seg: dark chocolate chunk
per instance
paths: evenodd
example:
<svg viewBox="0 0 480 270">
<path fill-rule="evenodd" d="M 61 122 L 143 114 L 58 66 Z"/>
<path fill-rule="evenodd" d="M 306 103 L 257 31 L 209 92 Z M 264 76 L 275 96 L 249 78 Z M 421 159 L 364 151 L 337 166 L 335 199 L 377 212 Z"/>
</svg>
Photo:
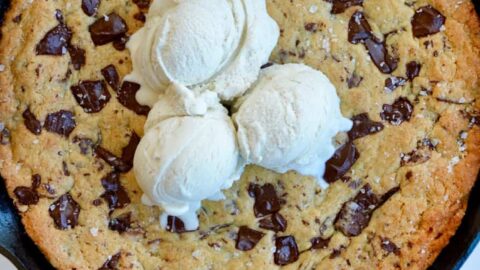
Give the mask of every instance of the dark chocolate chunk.
<svg viewBox="0 0 480 270">
<path fill-rule="evenodd" d="M 356 11 L 352 16 L 349 22 L 348 31 L 348 41 L 353 44 L 363 43 L 364 42 L 369 39 L 375 38 L 374 36 L 373 38 L 372 30 L 368 22 L 364 16 L 363 12 L 360 11 Z"/>
<path fill-rule="evenodd" d="M 150 0 L 133 0 L 133 2 L 139 7 L 137 8 L 144 9 L 148 9 L 150 5 Z"/>
<path fill-rule="evenodd" d="M 96 20 L 93 24 L 89 26 L 90 33 L 93 43 L 97 46 L 103 45 L 114 41 L 124 36 L 128 32 L 128 27 L 123 19 L 117 13 L 111 13 L 106 16 L 103 16 Z"/>
<path fill-rule="evenodd" d="M 287 222 L 284 217 L 280 214 L 279 213 L 275 213 L 260 220 L 259 221 L 259 227 L 264 229 L 271 230 L 277 232 L 283 232 L 286 230 L 287 226 Z"/>
<path fill-rule="evenodd" d="M 67 137 L 69 136 L 76 126 L 76 122 L 75 122 L 73 113 L 69 111 L 64 110 L 60 110 L 60 111 L 53 113 L 48 114 L 45 121 L 44 126 L 46 130 Z"/>
<path fill-rule="evenodd" d="M 184 223 L 180 218 L 173 216 L 168 216 L 167 219 L 167 223 L 166 230 L 170 232 L 177 233 L 181 233 L 188 232 L 190 231 L 186 230 Z"/>
<path fill-rule="evenodd" d="M 105 80 L 108 84 L 114 91 L 118 91 L 119 87 L 119 76 L 117 71 L 114 65 L 108 65 L 101 70 L 101 72 Z"/>
<path fill-rule="evenodd" d="M 127 108 L 133 111 L 137 114 L 142 115 L 147 115 L 150 110 L 149 106 L 144 106 L 139 104 L 136 99 L 135 96 L 137 92 L 140 88 L 140 85 L 132 82 L 126 81 L 124 81 L 121 87 L 117 93 L 117 98 L 120 103 Z"/>
<path fill-rule="evenodd" d="M 80 70 L 81 67 L 85 65 L 86 61 L 85 50 L 75 46 L 73 46 L 72 45 L 68 47 L 68 51 L 70 55 L 72 64 L 74 69 L 76 70 Z"/>
<path fill-rule="evenodd" d="M 274 63 L 270 62 L 267 63 L 261 66 L 261 69 L 264 69 L 270 67 L 274 65 Z"/>
<path fill-rule="evenodd" d="M 112 211 L 115 209 L 120 209 L 126 207 L 130 203 L 130 199 L 127 193 L 123 187 L 120 182 L 119 173 L 115 172 L 111 172 L 101 179 L 102 186 L 104 187 L 105 191 L 101 196 L 109 205 L 109 210 Z"/>
<path fill-rule="evenodd" d="M 133 132 L 130 137 L 129 143 L 122 149 L 122 154 L 121 158 L 124 163 L 129 167 L 133 167 L 133 161 L 135 153 L 137 147 L 140 142 L 140 137 L 134 132 Z"/>
<path fill-rule="evenodd" d="M 108 226 L 110 230 L 116 231 L 120 233 L 120 234 L 128 231 L 131 227 L 132 222 L 131 217 L 131 212 L 128 212 L 121 215 L 116 218 L 111 219 Z"/>
<path fill-rule="evenodd" d="M 407 98 L 399 97 L 392 105 L 384 104 L 382 112 L 380 114 L 381 118 L 385 121 L 387 121 L 391 124 L 397 126 L 401 124 L 405 121 L 409 121 L 412 115 L 413 111 L 413 106 Z"/>
<path fill-rule="evenodd" d="M 67 53 L 68 46 L 71 40 L 72 34 L 69 28 L 65 24 L 61 23 L 46 33 L 46 34 L 42 39 L 36 46 L 36 55 L 63 55 Z"/>
<path fill-rule="evenodd" d="M 331 12 L 333 14 L 337 14 L 342 13 L 352 6 L 358 6 L 363 4 L 363 0 L 325 0 L 328 2 L 332 3 L 332 7 Z"/>
<path fill-rule="evenodd" d="M 395 194 L 399 191 L 400 191 L 400 186 L 399 188 L 398 186 L 391 189 L 381 196 L 380 199 L 378 207 L 382 205 L 387 201 Z"/>
<path fill-rule="evenodd" d="M 75 138 L 74 136 L 73 143 L 75 143 L 79 145 L 80 151 L 83 155 L 87 155 L 89 151 L 93 146 L 94 144 L 92 140 L 87 138 L 83 138 L 76 136 Z"/>
<path fill-rule="evenodd" d="M 118 38 L 119 39 L 114 40 L 112 44 L 115 49 L 119 51 L 121 51 L 125 50 L 126 46 L 127 41 L 128 43 L 129 37 L 130 36 L 124 35 Z"/>
<path fill-rule="evenodd" d="M 395 77 L 390 77 L 385 80 L 385 85 L 384 87 L 386 92 L 388 93 L 392 92 L 397 88 L 404 85 L 408 81 L 404 78 L 400 77 L 397 77 L 393 76 Z"/>
<path fill-rule="evenodd" d="M 100 146 L 95 147 L 95 152 L 96 156 L 102 159 L 110 165 L 120 172 L 128 172 L 133 166 L 133 160 L 135 152 L 137 146 L 140 141 L 140 137 L 134 132 L 133 132 L 130 138 L 129 142 L 122 150 L 122 155 L 120 158 L 116 156 L 109 151 Z"/>
<path fill-rule="evenodd" d="M 444 25 L 445 21 L 445 17 L 437 10 L 428 4 L 427 6 L 420 7 L 420 8 L 416 10 L 411 22 L 412 26 L 413 35 L 418 38 L 425 37 L 437 33 L 441 30 Z"/>
<path fill-rule="evenodd" d="M 75 228 L 78 223 L 78 219 L 80 212 L 80 207 L 79 205 L 68 192 L 60 197 L 54 203 L 50 205 L 49 210 L 49 215 L 53 218 L 56 228 L 63 230 L 71 229 Z"/>
<path fill-rule="evenodd" d="M 7 128 L 3 127 L 4 128 L 0 129 L 0 144 L 3 145 L 8 145 L 10 142 L 11 136 L 10 132 Z"/>
<path fill-rule="evenodd" d="M 24 119 L 24 123 L 27 129 L 31 132 L 36 135 L 38 135 L 40 134 L 42 129 L 40 121 L 38 121 L 36 117 L 30 110 L 30 108 L 27 108 L 23 113 L 22 115 Z"/>
<path fill-rule="evenodd" d="M 110 256 L 109 257 L 106 261 L 98 270 L 116 270 L 120 269 L 118 267 L 121 256 L 121 253 L 117 253 L 116 255 Z"/>
<path fill-rule="evenodd" d="M 416 77 L 419 75 L 422 66 L 421 65 L 421 64 L 415 61 L 412 61 L 406 64 L 406 77 L 411 81 Z"/>
<path fill-rule="evenodd" d="M 393 243 L 390 239 L 381 237 L 381 245 L 382 249 L 386 251 L 387 253 L 388 254 L 393 253 L 398 256 L 399 254 L 400 256 L 400 248 Z"/>
<path fill-rule="evenodd" d="M 41 183 L 41 176 L 39 174 L 36 174 L 32 175 L 32 189 L 35 190 L 39 188 Z"/>
<path fill-rule="evenodd" d="M 313 22 L 309 23 L 307 23 L 304 25 L 304 29 L 307 31 L 314 33 L 317 32 L 318 28 L 318 24 Z"/>
<path fill-rule="evenodd" d="M 236 249 L 243 251 L 247 251 L 252 250 L 263 237 L 265 234 L 259 231 L 254 230 L 249 228 L 246 226 L 241 226 L 239 229 L 237 236 L 236 243 Z"/>
<path fill-rule="evenodd" d="M 92 16 L 97 13 L 99 5 L 100 5 L 100 0 L 82 0 L 82 4 L 81 7 L 85 14 L 89 16 Z"/>
<path fill-rule="evenodd" d="M 64 23 L 64 19 L 62 11 L 58 9 L 56 9 L 55 12 L 55 17 L 59 23 L 63 24 Z"/>
<path fill-rule="evenodd" d="M 365 45 L 372 60 L 377 67 L 382 73 L 389 74 L 393 72 L 397 67 L 398 63 L 398 59 L 395 58 L 390 55 L 386 47 L 385 42 L 380 42 L 375 39 L 365 39 Z"/>
<path fill-rule="evenodd" d="M 379 132 L 383 130 L 384 126 L 382 123 L 373 121 L 369 118 L 368 113 L 364 113 L 357 115 L 352 118 L 353 125 L 352 129 L 348 132 L 349 140 L 353 140 L 364 137 L 368 135 L 374 134 Z"/>
<path fill-rule="evenodd" d="M 141 22 L 145 22 L 146 21 L 146 17 L 144 13 L 143 12 L 139 12 L 135 14 L 134 13 L 133 18 Z"/>
<path fill-rule="evenodd" d="M 18 24 L 19 23 L 20 23 L 22 18 L 22 14 L 20 14 L 16 16 L 12 19 L 13 22 Z"/>
<path fill-rule="evenodd" d="M 328 183 L 332 183 L 336 181 L 346 174 L 348 171 L 354 164 L 360 155 L 358 151 L 352 141 L 350 141 L 338 148 L 331 159 L 327 161 L 325 171 L 324 178 Z"/>
<path fill-rule="evenodd" d="M 250 184 L 248 190 L 249 194 L 255 198 L 254 209 L 254 213 L 256 217 L 261 217 L 278 212 L 281 206 L 280 201 L 273 185 L 269 183 L 262 186 L 254 184 Z"/>
<path fill-rule="evenodd" d="M 16 196 L 18 201 L 23 205 L 33 205 L 38 203 L 39 199 L 39 197 L 37 193 L 34 189 L 28 187 L 22 186 L 18 186 L 20 187 L 15 188 L 14 193 Z"/>
<path fill-rule="evenodd" d="M 363 77 L 359 76 L 354 72 L 348 79 L 347 82 L 348 88 L 350 89 L 358 87 L 363 79 Z"/>
<path fill-rule="evenodd" d="M 332 253 L 330 254 L 329 259 L 333 259 L 339 257 L 343 251 L 344 251 L 346 247 L 342 245 L 340 247 L 333 249 Z"/>
<path fill-rule="evenodd" d="M 106 105 L 110 101 L 111 96 L 104 82 L 105 81 L 82 81 L 76 85 L 71 86 L 71 90 L 74 97 L 77 102 L 83 109 L 87 113 L 96 113 L 101 111 Z"/>
<path fill-rule="evenodd" d="M 315 237 L 310 240 L 311 244 L 311 248 L 309 249 L 323 249 L 329 246 L 330 238 L 326 239 L 324 239 L 321 237 Z"/>
<path fill-rule="evenodd" d="M 401 166 L 404 166 L 410 164 L 419 164 L 423 163 L 427 161 L 431 158 L 430 153 L 424 149 L 415 149 L 408 153 L 401 153 L 401 158 L 400 162 Z"/>
<path fill-rule="evenodd" d="M 299 253 L 297 245 L 294 236 L 284 236 L 282 237 L 276 237 L 275 243 L 276 249 L 274 253 L 274 260 L 275 264 L 280 265 L 286 265 L 297 261 L 299 257 Z"/>
</svg>

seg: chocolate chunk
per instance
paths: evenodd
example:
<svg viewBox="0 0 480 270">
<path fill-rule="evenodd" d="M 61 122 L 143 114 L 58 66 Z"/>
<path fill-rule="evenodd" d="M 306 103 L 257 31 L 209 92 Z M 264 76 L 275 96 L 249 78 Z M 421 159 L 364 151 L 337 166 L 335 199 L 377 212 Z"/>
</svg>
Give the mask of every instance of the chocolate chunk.
<svg viewBox="0 0 480 270">
<path fill-rule="evenodd" d="M 420 7 L 420 8 L 416 10 L 411 22 L 412 26 L 413 35 L 418 38 L 425 37 L 437 33 L 441 30 L 444 25 L 445 21 L 445 17 L 437 10 L 428 4 L 427 6 Z"/>
<path fill-rule="evenodd" d="M 261 69 L 265 69 L 274 65 L 274 63 L 270 62 L 267 63 L 261 66 Z"/>
<path fill-rule="evenodd" d="M 140 141 L 140 138 L 134 131 L 131 135 L 129 142 L 122 150 L 122 154 L 121 158 L 124 163 L 129 167 L 133 167 L 133 161 L 136 149 Z"/>
<path fill-rule="evenodd" d="M 69 53 L 71 58 L 72 64 L 75 70 L 80 70 L 82 66 L 84 66 L 86 62 L 85 50 L 75 46 L 70 46 L 68 47 L 68 51 Z"/>
<path fill-rule="evenodd" d="M 279 213 L 275 213 L 271 215 L 260 220 L 259 221 L 259 227 L 264 229 L 271 230 L 277 232 L 283 232 L 286 230 L 287 226 L 287 222 L 284 217 L 280 214 Z"/>
<path fill-rule="evenodd" d="M 63 230 L 71 229 L 75 228 L 78 223 L 78 219 L 80 212 L 80 208 L 79 204 L 75 201 L 69 193 L 63 195 L 49 207 L 49 215 L 53 218 L 56 228 Z"/>
<path fill-rule="evenodd" d="M 19 23 L 21 22 L 22 18 L 22 14 L 20 14 L 16 16 L 12 19 L 13 22 L 18 24 Z"/>
<path fill-rule="evenodd" d="M 64 23 L 64 19 L 62 11 L 58 9 L 56 9 L 55 12 L 55 17 L 59 23 L 63 24 Z"/>
<path fill-rule="evenodd" d="M 350 237 L 353 236 L 358 236 L 369 223 L 373 212 L 378 206 L 380 202 L 379 198 L 373 193 L 369 184 L 366 184 L 354 198 L 343 205 L 336 219 L 335 224 L 335 228 L 340 231 L 345 235 Z"/>
<path fill-rule="evenodd" d="M 39 188 L 41 183 L 41 176 L 39 174 L 36 174 L 32 175 L 32 189 L 35 190 Z"/>
<path fill-rule="evenodd" d="M 324 239 L 320 237 L 315 237 L 310 240 L 311 244 L 311 248 L 309 249 L 323 249 L 329 246 L 330 238 L 326 239 Z"/>
<path fill-rule="evenodd" d="M 246 226 L 241 226 L 239 229 L 237 236 L 236 243 L 236 249 L 243 251 L 247 251 L 252 250 L 263 237 L 265 234 L 259 231 L 254 230 L 249 228 Z"/>
<path fill-rule="evenodd" d="M 400 191 L 400 187 L 394 187 L 381 196 L 380 199 L 378 207 L 382 205 L 387 201 L 395 194 L 399 191 Z"/>
<path fill-rule="evenodd" d="M 419 75 L 421 68 L 422 67 L 420 63 L 413 61 L 412 61 L 406 64 L 406 77 L 411 81 L 416 77 Z"/>
<path fill-rule="evenodd" d="M 368 113 L 363 113 L 358 115 L 357 115 L 352 118 L 353 125 L 352 129 L 348 132 L 349 139 L 353 141 L 353 140 L 364 137 L 368 135 L 374 134 L 379 132 L 383 130 L 384 126 L 382 123 L 373 121 L 369 118 Z"/>
<path fill-rule="evenodd" d="M 76 136 L 75 138 L 74 136 L 73 143 L 79 144 L 80 151 L 83 155 L 87 155 L 89 151 L 89 149 L 91 149 L 94 144 L 92 140 L 87 138 L 83 138 Z"/>
<path fill-rule="evenodd" d="M 100 5 L 100 0 L 82 0 L 82 4 L 81 7 L 85 14 L 89 16 L 92 16 L 97 13 L 99 5 Z"/>
<path fill-rule="evenodd" d="M 72 112 L 64 110 L 60 110 L 60 111 L 53 113 L 48 114 L 45 121 L 44 126 L 46 130 L 67 137 L 69 136 L 76 126 L 76 123 Z"/>
<path fill-rule="evenodd" d="M 397 88 L 404 85 L 408 81 L 404 78 L 400 77 L 397 77 L 393 76 L 395 77 L 390 77 L 385 80 L 385 85 L 384 87 L 386 92 L 389 93 L 393 91 Z"/>
<path fill-rule="evenodd" d="M 131 217 L 131 211 L 127 213 L 123 214 L 116 218 L 110 220 L 108 226 L 110 230 L 116 231 L 120 233 L 120 234 L 128 231 L 131 227 L 132 222 Z"/>
<path fill-rule="evenodd" d="M 64 176 L 70 176 L 70 174 L 67 163 L 64 161 L 62 163 L 62 168 Z"/>
<path fill-rule="evenodd" d="M 114 13 L 110 13 L 109 15 L 103 16 L 95 21 L 89 28 L 90 33 L 93 43 L 97 46 L 103 45 L 116 40 L 124 36 L 128 32 L 128 27 L 123 19 L 118 14 Z"/>
<path fill-rule="evenodd" d="M 346 174 L 349 170 L 354 164 L 360 155 L 358 151 L 352 141 L 350 141 L 338 148 L 331 159 L 327 161 L 325 171 L 324 178 L 328 183 L 332 183 L 336 181 Z"/>
<path fill-rule="evenodd" d="M 280 201 L 273 185 L 269 183 L 262 186 L 254 184 L 250 184 L 248 191 L 249 191 L 249 194 L 255 198 L 254 209 L 254 213 L 256 217 L 261 217 L 278 212 L 281 206 Z"/>
<path fill-rule="evenodd" d="M 127 108 L 133 111 L 137 114 L 142 115 L 147 115 L 150 110 L 149 106 L 144 106 L 139 104 L 136 99 L 135 96 L 137 92 L 140 88 L 140 85 L 132 82 L 126 81 L 124 81 L 120 89 L 117 93 L 117 98 L 120 103 Z"/>
<path fill-rule="evenodd" d="M 328 2 L 332 3 L 332 7 L 331 12 L 333 14 L 337 14 L 342 13 L 352 6 L 358 6 L 363 4 L 363 0 L 325 0 Z"/>
<path fill-rule="evenodd" d="M 382 73 L 389 74 L 393 72 L 397 67 L 398 63 L 398 59 L 391 56 L 388 52 L 386 48 L 385 42 L 380 42 L 375 39 L 365 39 L 365 45 L 372 60 L 377 67 Z"/>
<path fill-rule="evenodd" d="M 113 46 L 116 50 L 121 51 L 125 50 L 126 46 L 127 41 L 128 43 L 129 37 L 130 36 L 124 35 L 113 41 Z"/>
<path fill-rule="evenodd" d="M 299 257 L 299 253 L 297 245 L 294 236 L 284 236 L 282 237 L 276 237 L 275 243 L 276 249 L 274 253 L 274 260 L 275 264 L 280 265 L 286 265 L 297 261 Z"/>
<path fill-rule="evenodd" d="M 318 24 L 316 23 L 310 22 L 312 23 L 308 23 L 304 25 L 304 29 L 307 31 L 314 33 L 317 32 L 318 28 Z"/>
<path fill-rule="evenodd" d="M 127 193 L 123 187 L 120 182 L 119 173 L 115 172 L 111 172 L 101 179 L 102 186 L 104 187 L 105 191 L 101 196 L 109 205 L 109 210 L 112 211 L 115 209 L 120 209 L 126 207 L 130 203 L 130 199 Z"/>
<path fill-rule="evenodd" d="M 165 229 L 170 232 L 177 233 L 181 233 L 188 232 L 190 231 L 186 230 L 184 223 L 180 218 L 173 216 L 168 216 L 167 219 L 167 225 Z"/>
<path fill-rule="evenodd" d="M 423 163 L 427 161 L 431 158 L 430 153 L 424 149 L 415 149 L 408 153 L 402 153 L 400 162 L 401 166 L 404 166 L 410 164 L 419 164 Z"/>
<path fill-rule="evenodd" d="M 359 11 L 356 11 L 352 16 L 349 22 L 348 31 L 348 41 L 353 44 L 363 43 L 364 42 L 369 39 L 374 38 L 372 32 L 372 30 L 368 22 L 364 16 L 363 12 Z"/>
<path fill-rule="evenodd" d="M 114 65 L 108 65 L 101 70 L 101 72 L 105 80 L 111 88 L 115 91 L 117 91 L 119 88 L 119 76 L 117 71 Z"/>
<path fill-rule="evenodd" d="M 103 265 L 97 270 L 116 270 L 120 269 L 118 267 L 121 256 L 121 253 L 117 253 L 116 255 L 110 256 L 109 257 Z"/>
<path fill-rule="evenodd" d="M 383 120 L 388 122 L 393 125 L 397 126 L 401 124 L 405 121 L 409 121 L 412 115 L 413 111 L 413 106 L 407 98 L 400 97 L 391 105 L 387 104 L 383 105 L 383 109 L 380 115 Z"/>
<path fill-rule="evenodd" d="M 359 76 L 354 72 L 348 79 L 347 82 L 348 88 L 350 89 L 358 87 L 363 79 L 363 77 Z"/>
<path fill-rule="evenodd" d="M 332 253 L 330 254 L 329 259 L 333 259 L 339 257 L 343 251 L 344 251 L 346 247 L 342 245 L 340 247 L 333 249 Z"/>
<path fill-rule="evenodd" d="M 23 113 L 22 115 L 24 119 L 24 123 L 27 129 L 34 134 L 37 135 L 41 134 L 41 131 L 42 129 L 40 121 L 38 121 L 36 117 L 30 110 L 30 108 L 27 108 Z"/>
<path fill-rule="evenodd" d="M 71 39 L 72 34 L 69 28 L 65 24 L 61 23 L 46 33 L 46 34 L 42 39 L 36 46 L 36 55 L 63 55 L 67 53 L 67 49 Z"/>
<path fill-rule="evenodd" d="M 134 13 L 133 18 L 141 22 L 145 22 L 146 21 L 146 17 L 144 13 L 143 12 L 139 12 L 135 14 Z"/>
<path fill-rule="evenodd" d="M 110 101 L 111 96 L 105 85 L 104 81 L 81 81 L 79 84 L 71 86 L 71 90 L 74 97 L 77 102 L 83 109 L 87 113 L 96 113 L 101 111 L 106 105 Z"/>
<path fill-rule="evenodd" d="M 130 138 L 129 142 L 122 150 L 122 155 L 120 158 L 116 156 L 109 151 L 99 146 L 95 147 L 95 152 L 96 156 L 102 159 L 110 165 L 120 172 L 128 172 L 133 166 L 133 160 L 135 152 L 137 146 L 140 141 L 140 137 L 134 132 L 133 132 Z"/>
<path fill-rule="evenodd" d="M 393 253 L 398 256 L 399 254 L 400 256 L 400 248 L 393 243 L 390 239 L 381 237 L 381 248 L 387 252 L 387 254 Z"/>
<path fill-rule="evenodd" d="M 7 128 L 3 127 L 4 128 L 0 129 L 0 144 L 3 145 L 8 145 L 10 142 L 11 136 L 10 132 Z"/>
<path fill-rule="evenodd" d="M 15 188 L 14 193 L 16 196 L 18 201 L 23 205 L 34 205 L 38 203 L 39 201 L 39 197 L 37 193 L 34 189 L 28 187 L 22 186 L 18 186 L 20 187 Z"/>
<path fill-rule="evenodd" d="M 133 0 L 133 2 L 139 7 L 137 8 L 144 9 L 148 9 L 150 5 L 150 0 Z"/>
</svg>

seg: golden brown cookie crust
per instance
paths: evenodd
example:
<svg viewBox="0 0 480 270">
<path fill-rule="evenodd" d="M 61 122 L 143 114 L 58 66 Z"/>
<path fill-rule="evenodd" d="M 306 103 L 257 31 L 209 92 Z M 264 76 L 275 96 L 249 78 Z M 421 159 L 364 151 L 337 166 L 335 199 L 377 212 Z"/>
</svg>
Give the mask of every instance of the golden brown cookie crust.
<svg viewBox="0 0 480 270">
<path fill-rule="evenodd" d="M 110 165 L 93 156 L 91 148 L 85 156 L 73 140 L 75 136 L 90 138 L 118 156 L 128 142 L 132 132 L 142 135 L 144 118 L 124 107 L 116 100 L 114 89 L 107 87 L 112 97 L 101 113 L 86 114 L 71 95 L 70 87 L 82 80 L 102 80 L 101 69 L 113 63 L 122 79 L 131 69 L 128 51 L 116 51 L 110 44 L 95 47 L 91 41 L 87 26 L 103 15 L 115 12 L 124 18 L 131 34 L 142 24 L 132 17 L 140 10 L 130 1 L 102 1 L 97 15 L 89 17 L 80 9 L 81 1 L 13 1 L 5 17 L 0 46 L 0 62 L 5 68 L 0 74 L 0 121 L 11 133 L 10 142 L 0 145 L 0 171 L 5 180 L 9 194 L 14 199 L 28 233 L 53 265 L 60 269 L 98 269 L 109 260 L 117 260 L 119 269 L 274 269 L 275 236 L 293 235 L 301 252 L 298 261 L 283 267 L 287 269 L 426 269 L 453 235 L 464 214 L 469 193 L 480 167 L 480 128 L 470 120 L 480 109 L 479 73 L 480 24 L 471 1 L 438 0 L 413 2 L 366 0 L 362 7 L 352 7 L 335 16 L 330 15 L 330 3 L 315 1 L 267 0 L 269 12 L 283 30 L 280 40 L 271 60 L 278 63 L 303 62 L 324 72 L 334 83 L 342 100 L 342 111 L 348 118 L 364 112 L 385 126 L 381 132 L 354 140 L 361 156 L 347 175 L 352 180 L 335 182 L 327 191 L 321 191 L 312 179 L 291 173 L 279 175 L 257 167 L 248 167 L 243 177 L 226 194 L 228 199 L 221 202 L 206 202 L 200 215 L 201 227 L 198 232 L 179 234 L 166 232 L 158 227 L 159 210 L 140 204 L 141 191 L 136 183 L 132 172 L 120 174 L 120 180 L 132 203 L 109 214 L 108 204 L 100 197 L 105 191 L 100 181 L 112 170 Z M 381 74 L 371 62 L 363 46 L 350 44 L 346 38 L 349 19 L 356 10 L 363 10 L 376 33 L 386 33 L 398 26 L 407 26 L 406 30 L 388 37 L 387 44 L 395 45 L 400 58 L 398 68 L 392 75 L 403 76 L 406 62 L 413 60 L 422 62 L 422 71 L 415 81 L 386 94 L 383 81 L 391 75 Z M 353 198 L 367 182 L 378 195 L 398 186 L 400 190 L 374 212 L 369 224 L 358 236 L 348 237 L 333 226 L 334 220 L 344 203 Z M 55 9 L 60 9 L 73 33 L 72 43 L 86 50 L 87 62 L 79 71 L 73 69 L 68 56 L 35 56 L 35 46 L 48 30 L 57 25 Z M 280 211 L 288 223 L 286 231 L 277 233 L 259 228 L 253 210 L 254 199 L 246 192 L 250 183 L 272 183 L 284 202 Z M 43 129 L 41 135 L 34 135 L 25 127 L 22 115 L 27 106 L 42 123 L 47 114 L 63 109 L 74 112 L 77 125 L 68 139 Z M 444 31 L 420 40 L 412 38 L 408 25 L 415 9 L 429 3 L 447 18 Z M 49 214 L 49 206 L 68 191 L 81 207 L 78 224 L 74 229 L 58 230 Z M 398 126 L 391 125 L 380 118 L 382 104 L 389 104 L 403 95 L 414 103 L 414 113 L 411 119 Z M 41 174 L 40 201 L 32 206 L 21 205 L 13 191 L 19 186 L 31 186 L 32 174 Z M 263 232 L 264 236 L 252 251 L 235 250 L 235 235 L 239 227 L 244 225 Z M 425 138 L 435 141 L 435 150 L 427 151 L 428 159 L 402 165 L 402 155 L 416 149 L 418 141 Z M 130 212 L 133 222 L 130 229 L 121 234 L 108 228 L 108 221 Z M 331 239 L 326 248 L 310 251 L 310 239 L 319 236 Z M 346 81 L 354 71 L 364 78 L 357 87 L 349 89 Z M 381 244 L 393 242 L 399 252 L 387 251 Z M 65 161 L 70 175 L 65 175 L 62 166 Z M 102 205 L 96 206 L 91 203 L 100 198 Z M 47 187 L 54 187 L 55 193 L 49 195 Z M 422 43 L 428 40 L 433 41 L 430 47 Z"/>
</svg>

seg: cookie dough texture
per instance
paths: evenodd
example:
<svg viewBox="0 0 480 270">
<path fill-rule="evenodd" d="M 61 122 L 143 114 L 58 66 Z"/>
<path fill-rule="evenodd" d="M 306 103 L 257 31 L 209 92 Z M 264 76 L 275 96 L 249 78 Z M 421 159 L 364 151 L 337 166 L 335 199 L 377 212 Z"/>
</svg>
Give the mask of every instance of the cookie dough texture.
<svg viewBox="0 0 480 270">
<path fill-rule="evenodd" d="M 200 212 L 200 229 L 195 232 L 177 234 L 162 230 L 159 225 L 157 208 L 144 206 L 140 201 L 141 193 L 131 172 L 119 173 L 117 185 L 110 185 L 112 167 L 92 152 L 97 144 L 119 157 L 134 133 L 142 137 L 145 118 L 126 108 L 117 100 L 115 90 L 108 86 L 111 98 L 98 113 L 87 113 L 77 102 L 69 87 L 85 80 L 103 80 L 101 69 L 114 64 L 121 79 L 132 70 L 128 50 L 118 51 L 110 44 L 94 46 L 88 30 L 90 25 L 106 14 L 116 13 L 126 21 L 129 35 L 141 26 L 138 6 L 129 0 L 102 0 L 95 14 L 89 17 L 81 10 L 82 1 L 14 1 L 4 20 L 0 50 L 0 171 L 19 210 L 28 233 L 55 267 L 62 269 L 197 269 L 280 269 L 274 262 L 275 238 L 282 236 L 293 236 L 300 252 L 298 260 L 282 267 L 286 269 L 425 269 L 430 265 L 456 229 L 464 214 L 469 192 L 475 180 L 480 165 L 479 92 L 479 20 L 470 1 L 437 0 L 427 1 L 365 0 L 362 6 L 354 6 L 336 15 L 329 14 L 332 6 L 329 2 L 306 0 L 267 0 L 268 11 L 281 27 L 281 37 L 270 61 L 278 63 L 303 62 L 324 72 L 336 87 L 342 102 L 342 112 L 348 118 L 367 112 L 370 119 L 385 124 L 382 131 L 354 140 L 360 156 L 348 173 L 325 190 L 321 190 L 312 178 L 302 177 L 292 172 L 281 175 L 256 167 L 248 167 L 241 179 L 225 192 L 228 199 L 217 202 L 205 201 Z M 348 43 L 348 25 L 353 13 L 362 10 L 376 36 L 384 36 L 389 52 L 398 56 L 398 68 L 391 74 L 382 74 L 371 60 L 364 45 Z M 344 204 L 364 191 L 367 183 L 378 196 L 392 190 L 398 191 L 373 211 L 370 221 L 358 236 L 347 236 L 335 220 Z M 271 182 L 282 202 L 279 212 L 287 222 L 286 231 L 280 232 L 262 229 L 254 215 L 254 200 L 247 192 L 250 183 L 262 185 Z M 70 55 L 36 55 L 35 48 L 48 31 L 58 24 L 56 9 L 62 12 L 65 24 L 72 30 L 72 44 L 86 51 L 86 63 L 78 70 L 73 68 Z M 413 38 L 410 22 L 415 10 L 429 3 L 447 18 L 440 33 L 421 38 Z M 47 115 L 63 110 L 74 113 L 76 125 L 72 132 L 62 136 L 45 128 L 37 136 L 38 125 L 25 125 L 26 108 L 45 126 Z M 380 118 L 386 104 L 392 104 L 402 96 L 413 104 L 413 113 L 408 121 L 396 126 Z M 60 199 L 68 202 L 75 201 L 80 210 L 75 225 L 60 230 L 52 217 L 56 212 L 49 207 Z M 240 251 L 234 247 L 240 225 L 265 233 L 252 251 Z M 392 76 L 405 76 L 407 63 L 413 61 L 422 64 L 419 76 L 390 92 L 385 91 L 385 80 Z M 19 187 L 32 187 L 32 175 L 42 176 L 36 191 L 39 197 L 38 203 L 25 206 L 14 191 Z M 110 208 L 104 192 L 120 192 L 118 182 L 129 199 Z M 311 238 L 330 239 L 323 248 L 311 249 Z M 78 138 L 90 139 L 79 143 Z"/>
</svg>

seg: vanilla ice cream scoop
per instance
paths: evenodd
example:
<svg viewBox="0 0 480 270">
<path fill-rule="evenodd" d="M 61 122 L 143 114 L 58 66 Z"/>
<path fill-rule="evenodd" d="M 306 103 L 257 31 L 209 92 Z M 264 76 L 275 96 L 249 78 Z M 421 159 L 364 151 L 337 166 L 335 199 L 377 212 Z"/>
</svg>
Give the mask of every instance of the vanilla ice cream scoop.
<svg viewBox="0 0 480 270">
<path fill-rule="evenodd" d="M 340 110 L 340 101 L 332 84 L 324 74 L 307 66 L 299 64 L 289 64 L 285 65 L 275 65 L 263 70 L 257 83 L 235 105 L 237 112 L 232 116 L 237 127 L 237 133 L 241 155 L 247 163 L 251 163 L 282 173 L 290 170 L 294 170 L 304 175 L 314 176 L 323 187 L 327 185 L 323 178 L 326 162 L 333 154 L 335 150 L 333 138 L 338 132 L 347 131 L 352 127 L 351 121 L 343 117 Z"/>
<path fill-rule="evenodd" d="M 145 127 L 145 134 L 137 148 L 134 160 L 134 172 L 138 183 L 144 192 L 143 202 L 148 205 L 160 205 L 164 211 L 161 217 L 161 225 L 165 228 L 168 215 L 179 217 L 184 223 L 186 230 L 195 230 L 198 226 L 198 219 L 196 213 L 204 199 L 222 199 L 223 195 L 220 190 L 229 188 L 235 180 L 239 179 L 243 168 L 243 161 L 240 157 L 233 124 L 226 111 L 218 102 L 213 102 L 210 96 L 195 97 L 184 88 L 172 86 L 165 93 L 160 102 L 153 107 Z M 202 116 L 192 115 L 192 109 L 196 114 L 201 112 Z"/>
<path fill-rule="evenodd" d="M 137 99 L 141 104 L 153 106 L 158 96 L 173 82 L 186 86 L 193 91 L 200 92 L 208 90 L 218 93 L 221 99 L 230 100 L 244 93 L 257 78 L 260 66 L 267 62 L 270 54 L 276 44 L 279 34 L 278 26 L 268 14 L 266 8 L 265 0 L 154 0 L 150 8 L 145 25 L 133 35 L 127 45 L 132 55 L 133 72 L 125 79 L 139 83 L 141 87 L 137 94 Z"/>
</svg>

